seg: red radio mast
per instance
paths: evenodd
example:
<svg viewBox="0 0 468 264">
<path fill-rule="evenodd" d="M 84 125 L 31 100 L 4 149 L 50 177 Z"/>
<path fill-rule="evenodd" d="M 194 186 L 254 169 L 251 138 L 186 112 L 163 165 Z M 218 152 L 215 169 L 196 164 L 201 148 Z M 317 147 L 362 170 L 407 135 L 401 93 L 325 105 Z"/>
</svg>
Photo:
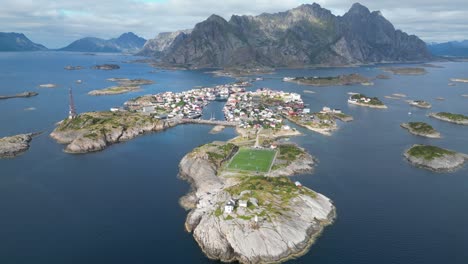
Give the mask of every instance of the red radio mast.
<svg viewBox="0 0 468 264">
<path fill-rule="evenodd" d="M 75 105 L 74 103 L 72 91 L 72 89 L 70 86 L 69 93 L 69 119 L 71 119 L 75 118 L 77 114 L 76 113 Z"/>
</svg>

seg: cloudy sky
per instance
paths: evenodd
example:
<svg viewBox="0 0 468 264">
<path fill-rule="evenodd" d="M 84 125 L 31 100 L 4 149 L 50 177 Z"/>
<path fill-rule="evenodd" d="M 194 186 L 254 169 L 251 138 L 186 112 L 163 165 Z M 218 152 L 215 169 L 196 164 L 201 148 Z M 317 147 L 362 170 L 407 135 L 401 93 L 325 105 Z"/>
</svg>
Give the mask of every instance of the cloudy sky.
<svg viewBox="0 0 468 264">
<path fill-rule="evenodd" d="M 62 47 L 77 39 L 88 36 L 107 38 L 116 37 L 122 33 L 131 31 L 145 38 L 151 38 L 160 32 L 191 28 L 197 23 L 205 19 L 213 13 L 223 16 L 227 19 L 233 14 L 256 15 L 265 12 L 275 12 L 284 11 L 304 3 L 313 3 L 297 0 L 143 0 L 2 0 L 0 11 L 0 32 L 22 32 L 35 42 L 43 44 L 50 48 Z M 428 42 L 440 42 L 444 41 L 468 39 L 468 5 L 466 0 L 409 0 L 405 1 L 385 0 L 365 0 L 359 2 L 372 10 L 378 10 L 399 29 L 411 34 L 415 34 Z M 355 1 L 341 0 L 316 0 L 321 6 L 330 10 L 337 15 L 343 15 Z"/>
</svg>

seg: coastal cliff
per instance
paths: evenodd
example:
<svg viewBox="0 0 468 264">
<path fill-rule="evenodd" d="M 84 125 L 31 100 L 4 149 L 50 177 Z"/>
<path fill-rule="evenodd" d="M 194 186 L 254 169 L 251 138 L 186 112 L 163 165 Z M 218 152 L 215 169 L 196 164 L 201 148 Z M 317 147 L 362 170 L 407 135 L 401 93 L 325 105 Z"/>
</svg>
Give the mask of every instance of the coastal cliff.
<svg viewBox="0 0 468 264">
<path fill-rule="evenodd" d="M 90 112 L 78 115 L 75 119 L 67 119 L 60 122 L 56 128 L 50 135 L 54 139 L 59 143 L 66 144 L 65 152 L 72 153 L 84 153 L 103 150 L 108 146 L 112 144 L 129 140 L 143 134 L 162 130 L 175 124 L 166 123 L 147 116 L 136 113 L 122 112 Z"/>
<path fill-rule="evenodd" d="M 186 209 L 190 209 L 185 225 L 188 232 L 192 232 L 195 239 L 205 254 L 211 259 L 220 260 L 224 262 L 238 261 L 242 263 L 269 263 L 280 262 L 306 253 L 315 239 L 322 231 L 325 226 L 331 224 L 335 216 L 335 208 L 328 198 L 304 187 L 300 188 L 296 186 L 286 177 L 243 176 L 239 177 L 223 177 L 218 174 L 222 167 L 214 163 L 210 158 L 212 148 L 225 148 L 222 142 L 215 145 L 201 146 L 185 156 L 180 163 L 180 176 L 192 184 L 193 191 L 180 200 Z M 223 213 L 222 206 L 230 199 L 247 199 L 249 205 L 245 207 L 239 207 L 231 214 Z M 227 151 L 224 158 L 228 159 L 236 149 L 232 148 Z M 307 168 L 311 169 L 311 164 L 306 162 L 309 165 L 297 167 L 302 171 Z"/>
</svg>

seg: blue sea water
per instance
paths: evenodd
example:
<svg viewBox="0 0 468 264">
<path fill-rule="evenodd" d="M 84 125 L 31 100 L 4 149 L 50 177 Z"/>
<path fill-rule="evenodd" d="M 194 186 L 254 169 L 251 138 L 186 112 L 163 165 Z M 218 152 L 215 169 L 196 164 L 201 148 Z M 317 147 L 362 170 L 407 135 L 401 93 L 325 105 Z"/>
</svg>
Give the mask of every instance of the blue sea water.
<svg viewBox="0 0 468 264">
<path fill-rule="evenodd" d="M 0 101 L 0 137 L 21 133 L 40 131 L 45 132 L 32 141 L 30 150 L 17 158 L 0 160 L 0 263 L 212 263 L 203 254 L 190 234 L 184 231 L 185 212 L 178 204 L 178 199 L 189 190 L 189 184 L 177 178 L 179 161 L 191 149 L 214 140 L 226 140 L 236 136 L 232 128 L 216 135 L 209 134 L 210 126 L 186 125 L 136 138 L 128 142 L 114 145 L 101 152 L 83 155 L 72 155 L 62 152 L 63 147 L 48 137 L 55 123 L 68 115 L 68 87 L 73 85 L 77 112 L 106 110 L 136 96 L 169 90 L 176 91 L 231 82 L 230 78 L 212 76 L 201 71 L 176 71 L 156 70 L 143 63 L 126 63 L 136 57 L 115 54 L 90 56 L 78 53 L 33 52 L 29 53 L 0 53 L 0 94 L 5 95 L 30 90 L 39 92 L 38 97 L 4 100 Z M 375 86 L 309 87 L 280 81 L 283 76 L 325 76 L 356 72 L 371 77 L 383 72 L 377 67 L 339 68 L 292 70 L 281 70 L 256 83 L 252 89 L 262 87 L 299 92 L 313 112 L 325 106 L 339 108 L 355 117 L 355 122 L 340 124 L 340 129 L 330 138 L 299 128 L 305 135 L 290 139 L 304 147 L 320 161 L 313 173 L 294 177 L 305 185 L 331 198 L 337 207 L 338 218 L 332 226 L 328 227 L 306 255 L 289 263 L 350 263 L 354 264 L 435 263 L 468 263 L 468 167 L 450 174 L 440 174 L 412 167 L 402 157 L 403 150 L 416 143 L 432 144 L 468 154 L 468 128 L 428 118 L 427 112 L 447 111 L 468 115 L 468 99 L 459 95 L 468 93 L 468 83 L 448 87 L 449 77 L 468 77 L 468 63 L 436 63 L 445 68 L 427 68 L 428 74 L 420 76 L 393 76 L 388 80 L 375 80 Z M 112 77 L 141 78 L 154 80 L 155 84 L 144 87 L 142 91 L 120 95 L 98 97 L 88 96 L 87 92 L 113 85 L 105 79 Z M 413 136 L 398 125 L 407 121 L 426 121 L 442 133 L 443 139 L 429 139 Z M 359 92 L 380 98 L 390 107 L 384 110 L 363 108 L 346 104 L 347 92 Z M 430 110 L 412 108 L 403 101 L 383 98 L 394 93 L 404 93 L 411 99 L 422 99 L 434 104 Z M 114 71 L 91 70 L 90 66 L 103 63 L 118 63 L 122 68 Z M 221 117 L 222 103 L 213 103 L 204 112 L 205 116 Z M 82 65 L 88 69 L 68 72 L 62 68 L 67 65 Z M 56 83 L 58 88 L 36 88 L 43 83 Z M 303 90 L 314 90 L 315 94 L 303 93 Z M 445 101 L 437 101 L 435 97 L 445 97 Z M 84 84 L 74 84 L 80 78 Z M 32 106 L 35 110 L 25 111 Z"/>
</svg>

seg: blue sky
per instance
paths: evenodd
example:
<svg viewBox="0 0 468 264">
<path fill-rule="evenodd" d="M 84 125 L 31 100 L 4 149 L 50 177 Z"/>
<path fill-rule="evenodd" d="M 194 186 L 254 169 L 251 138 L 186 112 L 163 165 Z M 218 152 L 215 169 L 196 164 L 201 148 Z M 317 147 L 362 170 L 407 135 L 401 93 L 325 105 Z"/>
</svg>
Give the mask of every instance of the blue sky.
<svg viewBox="0 0 468 264">
<path fill-rule="evenodd" d="M 0 11 L 0 31 L 7 32 L 23 32 L 32 40 L 52 48 L 62 47 L 77 39 L 88 36 L 107 38 L 116 37 L 122 33 L 131 31 L 145 38 L 153 38 L 157 33 L 191 28 L 197 23 L 202 21 L 212 14 L 219 14 L 227 19 L 233 14 L 244 15 L 257 15 L 264 12 L 279 12 L 296 7 L 301 4 L 310 2 L 298 0 L 200 0 L 196 1 L 186 0 L 67 0 L 54 1 L 46 0 L 2 0 Z M 359 2 L 372 10 L 380 10 L 385 17 L 393 23 L 395 27 L 408 33 L 417 35 L 427 42 L 439 42 L 453 40 L 468 39 L 468 5 L 465 0 L 408 0 L 403 2 L 392 0 L 366 0 Z M 317 3 L 338 15 L 345 13 L 355 1 L 341 0 L 318 0 Z"/>
</svg>

